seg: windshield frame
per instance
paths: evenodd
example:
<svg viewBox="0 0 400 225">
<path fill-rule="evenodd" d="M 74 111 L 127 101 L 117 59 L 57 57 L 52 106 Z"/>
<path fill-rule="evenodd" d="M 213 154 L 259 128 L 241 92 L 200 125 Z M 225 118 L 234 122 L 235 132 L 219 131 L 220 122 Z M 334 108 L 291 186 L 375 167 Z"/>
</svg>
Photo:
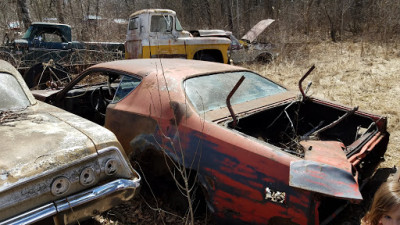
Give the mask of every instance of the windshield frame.
<svg viewBox="0 0 400 225">
<path fill-rule="evenodd" d="M 21 39 L 24 39 L 29 40 L 32 33 L 34 29 L 34 26 L 30 26 L 22 37 Z"/>
</svg>

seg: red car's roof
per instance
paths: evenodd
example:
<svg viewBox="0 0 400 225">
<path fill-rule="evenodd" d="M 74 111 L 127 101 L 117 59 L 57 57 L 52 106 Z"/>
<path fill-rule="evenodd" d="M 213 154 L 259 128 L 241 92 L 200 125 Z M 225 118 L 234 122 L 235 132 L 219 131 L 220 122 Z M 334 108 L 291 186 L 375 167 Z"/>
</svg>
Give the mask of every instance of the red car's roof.
<svg viewBox="0 0 400 225">
<path fill-rule="evenodd" d="M 240 67 L 219 63 L 209 62 L 197 60 L 177 59 L 132 59 L 130 60 L 124 60 L 101 63 L 94 66 L 90 67 L 90 69 L 98 68 L 115 70 L 137 75 L 143 77 L 153 73 L 164 73 L 164 75 L 178 78 L 183 79 L 197 75 L 231 71 L 243 70 L 247 70 L 247 69 Z"/>
</svg>

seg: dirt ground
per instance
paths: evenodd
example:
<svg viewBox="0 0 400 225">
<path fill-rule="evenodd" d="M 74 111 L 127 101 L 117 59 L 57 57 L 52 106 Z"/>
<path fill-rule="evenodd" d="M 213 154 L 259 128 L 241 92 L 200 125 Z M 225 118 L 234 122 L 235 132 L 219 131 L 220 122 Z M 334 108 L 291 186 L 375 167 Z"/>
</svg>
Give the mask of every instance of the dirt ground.
<svg viewBox="0 0 400 225">
<path fill-rule="evenodd" d="M 359 106 L 359 110 L 365 111 L 388 117 L 388 129 L 391 135 L 388 148 L 384 158 L 372 179 L 364 187 L 362 192 L 365 200 L 360 204 L 350 204 L 340 213 L 338 217 L 328 224 L 335 225 L 360 225 L 360 219 L 365 213 L 369 206 L 372 197 L 378 186 L 394 172 L 393 166 L 399 165 L 400 159 L 399 147 L 400 141 L 400 102 L 398 98 L 400 94 L 400 51 L 397 44 L 379 44 L 356 42 L 334 43 L 328 42 L 313 44 L 295 44 L 280 46 L 280 56 L 270 64 L 259 64 L 243 65 L 281 84 L 290 89 L 298 90 L 298 81 L 302 76 L 313 64 L 317 67 L 304 82 L 304 87 L 309 81 L 313 82 L 308 94 L 317 97 L 334 101 L 351 106 Z M 183 224 L 184 220 L 173 213 L 161 210 L 162 202 L 152 203 L 146 202 L 142 196 L 109 211 L 96 218 L 97 223 L 104 224 Z M 201 218 L 195 224 L 204 224 L 208 223 L 206 218 Z"/>
</svg>

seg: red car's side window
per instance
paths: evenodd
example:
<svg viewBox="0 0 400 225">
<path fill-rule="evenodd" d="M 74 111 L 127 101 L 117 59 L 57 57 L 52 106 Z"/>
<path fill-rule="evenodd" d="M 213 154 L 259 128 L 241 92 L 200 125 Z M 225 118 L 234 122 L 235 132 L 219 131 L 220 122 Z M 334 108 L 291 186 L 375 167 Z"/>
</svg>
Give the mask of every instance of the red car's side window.
<svg viewBox="0 0 400 225">
<path fill-rule="evenodd" d="M 137 87 L 140 84 L 141 80 L 137 78 L 129 76 L 123 76 L 123 77 L 121 80 L 114 96 L 114 98 L 112 102 L 113 103 L 119 102 L 121 100 Z"/>
</svg>

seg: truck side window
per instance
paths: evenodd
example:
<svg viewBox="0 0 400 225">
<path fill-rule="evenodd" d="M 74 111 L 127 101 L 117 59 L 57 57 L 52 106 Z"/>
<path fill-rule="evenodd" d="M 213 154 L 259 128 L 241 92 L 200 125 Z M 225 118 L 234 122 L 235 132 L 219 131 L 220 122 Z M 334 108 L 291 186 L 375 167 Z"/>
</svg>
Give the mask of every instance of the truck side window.
<svg viewBox="0 0 400 225">
<path fill-rule="evenodd" d="M 61 36 L 55 33 L 45 33 L 43 34 L 43 38 L 44 40 L 42 41 L 49 42 L 62 42 L 62 38 L 60 37 Z"/>
<path fill-rule="evenodd" d="M 139 28 L 139 21 L 138 17 L 133 17 L 135 18 L 130 18 L 129 23 L 129 30 L 134 30 Z"/>
<path fill-rule="evenodd" d="M 177 31 L 183 31 L 183 29 L 177 17 L 175 17 L 175 22 L 176 20 L 175 25 L 176 32 Z"/>
</svg>

